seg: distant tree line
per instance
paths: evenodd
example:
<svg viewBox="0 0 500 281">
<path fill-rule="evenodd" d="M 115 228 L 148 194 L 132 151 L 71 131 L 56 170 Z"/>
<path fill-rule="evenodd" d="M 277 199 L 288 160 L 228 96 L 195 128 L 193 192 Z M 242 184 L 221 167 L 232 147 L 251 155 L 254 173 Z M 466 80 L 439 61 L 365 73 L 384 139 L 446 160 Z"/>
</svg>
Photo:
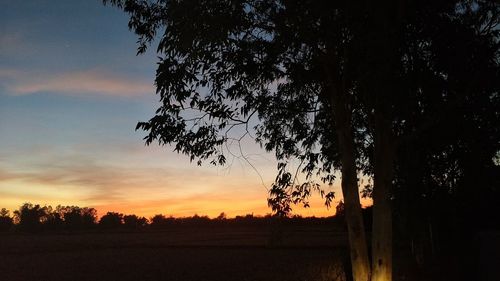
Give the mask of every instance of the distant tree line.
<svg viewBox="0 0 500 281">
<path fill-rule="evenodd" d="M 125 215 L 117 212 L 108 212 L 98 219 L 96 208 L 72 206 L 65 206 L 59 205 L 55 207 L 29 203 L 25 203 L 12 213 L 4 208 L 0 209 L 0 232 L 22 232 L 26 233 L 94 231 L 164 229 L 182 226 L 206 226 L 229 225 L 242 226 L 246 225 L 259 226 L 278 224 L 283 225 L 317 225 L 336 224 L 345 228 L 343 204 L 341 201 L 337 207 L 337 216 L 323 218 L 311 217 L 304 217 L 297 215 L 282 217 L 269 214 L 265 216 L 257 216 L 250 214 L 228 218 L 224 212 L 215 218 L 210 218 L 206 216 L 194 215 L 190 217 L 175 217 L 158 214 L 148 219 L 134 214 Z M 371 207 L 364 209 L 365 214 L 371 213 Z"/>
</svg>

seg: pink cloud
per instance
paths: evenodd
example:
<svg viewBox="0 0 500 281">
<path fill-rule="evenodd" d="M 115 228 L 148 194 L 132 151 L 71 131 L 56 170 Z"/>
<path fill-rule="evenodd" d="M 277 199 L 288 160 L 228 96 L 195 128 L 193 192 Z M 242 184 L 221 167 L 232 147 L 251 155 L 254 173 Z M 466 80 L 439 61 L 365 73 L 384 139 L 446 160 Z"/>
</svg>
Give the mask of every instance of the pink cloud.
<svg viewBox="0 0 500 281">
<path fill-rule="evenodd" d="M 154 88 L 153 83 L 137 79 L 121 76 L 106 71 L 98 70 L 81 71 L 57 74 L 43 74 L 23 73 L 12 70 L 0 69 L 0 75 L 7 90 L 10 94 L 19 95 L 33 94 L 41 92 L 51 92 L 66 95 L 100 95 L 124 97 L 134 97 L 146 95 L 154 92 Z"/>
</svg>

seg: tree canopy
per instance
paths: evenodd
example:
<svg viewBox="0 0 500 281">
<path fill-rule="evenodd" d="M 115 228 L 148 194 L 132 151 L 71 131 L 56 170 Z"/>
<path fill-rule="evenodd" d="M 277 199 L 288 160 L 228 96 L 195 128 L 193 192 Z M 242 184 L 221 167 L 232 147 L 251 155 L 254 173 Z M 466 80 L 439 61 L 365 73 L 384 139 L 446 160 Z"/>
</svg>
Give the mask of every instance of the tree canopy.
<svg viewBox="0 0 500 281">
<path fill-rule="evenodd" d="M 487 182 L 499 168 L 493 160 L 500 150 L 499 64 L 499 5 L 493 1 L 327 1 L 270 1 L 258 0 L 192 1 L 152 1 L 108 0 L 130 14 L 129 26 L 139 37 L 139 54 L 155 43 L 159 59 L 155 82 L 161 105 L 149 121 L 138 123 L 137 128 L 147 132 L 146 145 L 156 141 L 163 145 L 169 144 L 198 163 L 225 164 L 232 144 L 249 135 L 268 151 L 273 151 L 278 159 L 278 174 L 270 192 L 269 203 L 278 214 L 290 212 L 292 203 L 305 203 L 312 191 L 317 190 L 330 202 L 335 194 L 326 192 L 315 179 L 332 184 L 336 171 L 341 170 L 346 216 L 351 241 L 364 241 L 358 194 L 357 172 L 361 172 L 373 177 L 374 185 L 368 187 L 367 194 L 373 191 L 374 200 L 373 253 L 373 281 L 388 278 L 389 273 L 378 274 L 378 267 L 391 251 L 392 207 L 403 217 L 431 201 L 421 198 L 439 198 L 440 194 L 459 194 L 479 176 Z M 366 245 L 351 245 L 351 256 L 367 256 Z M 301 165 L 297 172 L 289 171 L 288 162 L 295 158 Z M 354 274 L 357 280 L 369 279 L 370 273 Z M 300 172 L 306 175 L 306 181 L 298 182 Z M 390 257 L 384 270 L 392 267 Z"/>
<path fill-rule="evenodd" d="M 401 144 L 412 141 L 433 142 L 433 146 L 450 143 L 461 125 L 468 126 L 460 131 L 472 137 L 472 130 L 483 130 L 479 136 L 496 136 L 498 93 L 498 70 L 498 5 L 489 1 L 444 1 L 440 3 L 408 3 L 398 20 L 400 25 L 388 26 L 388 37 L 396 42 L 391 46 L 381 38 L 372 38 L 381 33 L 383 21 L 376 19 L 366 23 L 361 20 L 371 14 L 367 10 L 373 7 L 365 3 L 345 3 L 341 1 L 199 1 L 113 1 L 106 1 L 121 7 L 131 15 L 129 26 L 139 37 L 138 53 L 143 53 L 153 42 L 157 43 L 156 50 L 160 56 L 155 83 L 162 103 L 153 118 L 146 122 L 140 122 L 136 127 L 147 132 L 146 143 L 173 144 L 176 151 L 186 154 L 199 164 L 206 159 L 214 164 L 225 164 L 228 153 L 226 143 L 240 140 L 243 135 L 251 134 L 266 150 L 274 151 L 279 162 L 280 176 L 277 184 L 289 184 L 295 177 L 284 170 L 287 160 L 296 156 L 303 164 L 302 171 L 311 176 L 317 173 L 328 183 L 334 179 L 333 171 L 340 167 L 331 107 L 324 94 L 327 79 L 324 68 L 329 65 L 343 76 L 353 116 L 359 168 L 368 173 L 372 172 L 370 159 L 373 147 L 373 132 L 370 128 L 372 99 L 380 100 L 389 111 L 395 134 L 402 136 Z M 376 83 L 395 88 L 382 95 L 369 87 Z M 492 146 L 486 153 L 490 159 L 499 149 Z M 395 3 L 379 4 L 377 13 Z M 393 65 L 378 61 L 393 56 Z M 392 71 L 391 75 L 384 75 L 382 69 Z M 457 119 L 468 123 L 450 122 Z"/>
</svg>

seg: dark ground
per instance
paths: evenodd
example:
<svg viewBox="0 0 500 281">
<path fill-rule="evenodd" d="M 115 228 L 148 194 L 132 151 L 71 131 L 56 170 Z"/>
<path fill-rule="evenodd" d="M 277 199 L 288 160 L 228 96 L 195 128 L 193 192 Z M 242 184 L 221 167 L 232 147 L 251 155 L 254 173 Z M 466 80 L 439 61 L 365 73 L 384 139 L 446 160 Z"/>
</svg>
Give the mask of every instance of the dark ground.
<svg viewBox="0 0 500 281">
<path fill-rule="evenodd" d="M 180 227 L 167 230 L 128 232 L 45 234 L 28 234 L 12 233 L 0 235 L 0 281 L 31 280 L 93 280 L 138 280 L 221 281 L 230 280 L 267 281 L 346 280 L 342 262 L 348 260 L 347 251 L 347 238 L 344 231 L 326 226 L 288 226 L 281 232 L 265 226 L 222 226 Z M 500 263 L 500 232 L 489 232 L 480 234 L 475 240 L 478 246 L 470 258 L 473 264 L 465 264 L 453 261 L 458 258 L 450 255 L 447 259 L 451 265 L 447 269 L 439 268 L 440 275 L 451 277 L 456 280 L 473 280 L 498 281 L 498 267 Z M 453 278 L 458 272 L 467 267 L 475 268 L 474 279 L 465 276 L 461 279 Z M 394 259 L 395 264 L 402 262 Z M 395 276 L 395 280 L 403 279 Z"/>
<path fill-rule="evenodd" d="M 294 228 L 285 230 L 281 239 L 271 235 L 269 229 L 255 227 L 217 228 L 190 228 L 165 231 L 67 234 L 5 234 L 0 236 L 0 280 L 179 280 L 186 281 L 195 280 L 216 281 L 231 280 L 345 280 L 341 268 L 341 257 L 345 256 L 346 237 L 344 233 L 321 227 Z"/>
</svg>

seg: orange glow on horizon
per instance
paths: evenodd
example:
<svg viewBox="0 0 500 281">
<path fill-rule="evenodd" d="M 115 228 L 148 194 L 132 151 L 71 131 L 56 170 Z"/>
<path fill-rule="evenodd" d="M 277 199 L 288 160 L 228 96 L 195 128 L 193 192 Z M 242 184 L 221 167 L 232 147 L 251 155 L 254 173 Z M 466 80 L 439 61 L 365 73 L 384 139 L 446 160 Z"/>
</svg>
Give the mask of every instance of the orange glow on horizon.
<svg viewBox="0 0 500 281">
<path fill-rule="evenodd" d="M 175 202 L 175 200 L 163 200 L 143 202 L 134 202 L 122 204 L 107 204 L 96 206 L 99 217 L 109 211 L 127 214 L 133 214 L 149 218 L 159 214 L 169 217 L 188 217 L 196 215 L 214 218 L 224 212 L 228 218 L 232 218 L 249 214 L 256 216 L 265 216 L 272 213 L 271 207 L 268 207 L 266 197 L 243 198 L 231 198 L 227 197 L 219 198 L 214 197 L 208 198 L 200 198 L 198 201 L 187 199 Z M 335 199 L 330 208 L 326 208 L 323 199 L 314 196 L 310 201 L 310 207 L 305 208 L 300 205 L 293 206 L 292 215 L 299 215 L 305 217 L 327 217 L 335 215 L 335 207 L 341 199 Z M 361 199 L 362 206 L 367 207 L 372 205 L 371 199 Z"/>
<path fill-rule="evenodd" d="M 267 202 L 268 191 L 264 187 L 272 180 L 272 168 L 266 169 L 266 184 L 260 183 L 258 177 L 241 169 L 233 168 L 230 174 L 219 170 L 194 168 L 189 165 L 183 167 L 169 163 L 137 168 L 145 159 L 135 159 L 128 148 L 120 155 L 132 155 L 130 161 L 120 161 L 129 164 L 124 166 L 95 164 L 82 157 L 43 159 L 41 168 L 18 170 L 0 169 L 0 207 L 8 209 L 12 212 L 27 202 L 44 206 L 70 205 L 96 208 L 99 217 L 109 212 L 117 212 L 150 218 L 158 214 L 175 217 L 206 216 L 213 218 L 224 212 L 228 218 L 250 214 L 257 216 L 263 216 L 273 213 Z M 336 191 L 336 197 L 332 203 L 331 208 L 327 209 L 322 198 L 317 194 L 311 195 L 309 208 L 304 208 L 300 205 L 293 206 L 292 215 L 300 215 L 304 217 L 326 217 L 335 215 L 335 207 L 342 198 L 340 187 L 335 185 L 326 189 Z M 361 198 L 361 205 L 366 206 L 372 205 L 371 200 Z M 58 163 L 54 167 L 49 163 Z M 172 162 L 179 158 L 172 158 Z"/>
</svg>

